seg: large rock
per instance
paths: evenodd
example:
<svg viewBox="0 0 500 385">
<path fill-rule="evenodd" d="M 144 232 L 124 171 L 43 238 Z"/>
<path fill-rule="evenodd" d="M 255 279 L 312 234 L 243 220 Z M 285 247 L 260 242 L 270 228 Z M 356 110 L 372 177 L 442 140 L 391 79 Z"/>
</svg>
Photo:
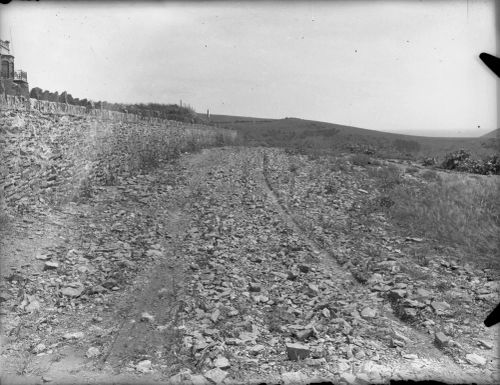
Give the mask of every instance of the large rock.
<svg viewBox="0 0 500 385">
<path fill-rule="evenodd" d="M 230 368 L 230 363 L 228 359 L 226 357 L 220 356 L 214 360 L 214 366 L 221 369 L 226 369 Z"/>
<path fill-rule="evenodd" d="M 433 308 L 437 315 L 440 315 L 445 314 L 449 311 L 451 307 L 447 302 L 441 301 L 435 301 L 431 303 L 431 307 Z"/>
<path fill-rule="evenodd" d="M 86 355 L 86 357 L 91 358 L 96 357 L 100 355 L 100 351 L 99 348 L 95 347 L 91 347 L 87 350 Z"/>
<path fill-rule="evenodd" d="M 364 318 L 373 318 L 377 316 L 377 312 L 376 310 L 369 307 L 365 307 L 361 312 L 361 316 Z"/>
<path fill-rule="evenodd" d="M 474 365 L 483 366 L 487 363 L 487 359 L 474 353 L 470 353 L 472 354 L 467 354 L 466 357 L 465 357 L 468 362 Z"/>
<path fill-rule="evenodd" d="M 78 297 L 83 293 L 84 289 L 84 287 L 82 286 L 69 286 L 62 288 L 61 291 L 60 291 L 62 295 L 70 297 Z"/>
<path fill-rule="evenodd" d="M 489 341 L 482 339 L 481 339 L 477 341 L 479 344 L 487 349 L 493 349 L 494 345 Z"/>
<path fill-rule="evenodd" d="M 357 379 L 355 375 L 349 372 L 345 372 L 340 375 L 340 378 L 341 384 L 355 385 L 359 385 L 357 381 Z"/>
<path fill-rule="evenodd" d="M 209 385 L 211 382 L 202 375 L 198 374 L 192 374 L 190 370 L 188 369 L 173 376 L 168 379 L 168 384 L 175 385 Z"/>
<path fill-rule="evenodd" d="M 416 297 L 422 299 L 426 299 L 432 296 L 432 293 L 429 291 L 423 288 L 418 288 L 416 291 Z"/>
<path fill-rule="evenodd" d="M 435 334 L 435 338 L 434 340 L 437 346 L 439 347 L 443 347 L 448 346 L 450 342 L 450 338 L 447 336 L 442 332 L 439 332 Z"/>
<path fill-rule="evenodd" d="M 313 330 L 311 329 L 305 329 L 301 330 L 298 330 L 294 332 L 295 337 L 300 341 L 303 341 L 309 338 L 313 335 Z"/>
<path fill-rule="evenodd" d="M 204 373 L 204 376 L 208 379 L 212 381 L 216 384 L 219 384 L 223 382 L 226 377 L 227 377 L 228 373 L 218 368 L 214 368 Z"/>
<path fill-rule="evenodd" d="M 309 347 L 306 345 L 295 343 L 288 343 L 290 344 L 286 344 L 287 354 L 289 359 L 293 361 L 304 360 L 304 359 L 309 357 L 311 352 Z"/>
<path fill-rule="evenodd" d="M 257 283 L 250 283 L 249 286 L 249 291 L 252 292 L 260 292 L 261 290 L 261 285 Z"/>
<path fill-rule="evenodd" d="M 141 314 L 140 321 L 145 322 L 153 322 L 155 317 L 147 312 L 144 312 Z"/>
<path fill-rule="evenodd" d="M 136 370 L 139 372 L 144 373 L 150 372 L 152 369 L 152 364 L 150 360 L 142 360 L 144 361 L 140 361 L 136 366 Z"/>
<path fill-rule="evenodd" d="M 399 300 L 405 298 L 406 294 L 407 294 L 406 290 L 400 289 L 393 289 L 395 290 L 391 290 L 388 295 L 390 299 L 395 300 Z"/>
<path fill-rule="evenodd" d="M 304 384 L 308 383 L 308 376 L 300 372 L 286 372 L 281 375 L 281 377 L 284 385 L 295 385 Z"/>
<path fill-rule="evenodd" d="M 80 339 L 84 337 L 84 333 L 82 332 L 73 332 L 71 333 L 67 333 L 63 335 L 63 338 L 67 340 L 74 339 Z"/>
<path fill-rule="evenodd" d="M 261 353 L 265 350 L 265 346 L 263 345 L 257 344 L 259 345 L 255 345 L 249 348 L 248 350 L 250 354 L 255 356 L 260 354 Z"/>
<path fill-rule="evenodd" d="M 44 270 L 57 270 L 59 266 L 59 263 L 55 261 L 46 261 L 44 265 Z"/>
</svg>

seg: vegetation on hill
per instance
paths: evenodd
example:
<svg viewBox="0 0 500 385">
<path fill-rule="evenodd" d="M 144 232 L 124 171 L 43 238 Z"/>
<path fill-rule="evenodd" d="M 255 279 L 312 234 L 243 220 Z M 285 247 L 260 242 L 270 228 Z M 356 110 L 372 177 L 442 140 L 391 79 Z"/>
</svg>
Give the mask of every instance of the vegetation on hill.
<svg viewBox="0 0 500 385">
<path fill-rule="evenodd" d="M 441 165 L 444 169 L 487 175 L 488 174 L 500 174 L 500 156 L 497 154 L 488 156 L 481 159 L 476 159 L 472 158 L 470 153 L 463 149 L 447 154 Z"/>
<path fill-rule="evenodd" d="M 468 258 L 473 257 L 475 263 L 485 266 L 496 264 L 495 256 L 499 253 L 498 234 L 500 227 L 500 202 L 498 198 L 498 180 L 484 177 L 464 174 L 447 174 L 430 170 L 414 173 L 407 169 L 403 171 L 396 167 L 370 167 L 367 172 L 373 181 L 373 185 L 380 193 L 378 205 L 405 235 L 418 234 L 435 240 L 443 245 L 458 246 L 467 252 Z M 405 178 L 403 174 L 419 174 L 416 178 Z"/>
<path fill-rule="evenodd" d="M 489 138 L 498 139 L 500 136 L 500 128 L 498 128 L 481 136 L 483 138 Z"/>
<path fill-rule="evenodd" d="M 498 161 L 499 147 L 498 139 L 489 137 L 467 138 L 422 137 L 390 133 L 328 123 L 291 118 L 279 119 L 272 120 L 218 115 L 213 115 L 210 120 L 211 124 L 236 130 L 245 145 L 252 145 L 285 148 L 289 150 L 316 156 L 323 154 L 336 154 L 344 152 L 358 153 L 381 158 L 389 158 L 427 161 L 425 165 L 439 165 L 444 162 L 443 167 L 450 169 L 445 161 L 460 149 L 465 149 L 469 155 L 467 164 L 463 162 L 453 170 L 483 173 L 498 173 L 496 165 Z"/>
</svg>

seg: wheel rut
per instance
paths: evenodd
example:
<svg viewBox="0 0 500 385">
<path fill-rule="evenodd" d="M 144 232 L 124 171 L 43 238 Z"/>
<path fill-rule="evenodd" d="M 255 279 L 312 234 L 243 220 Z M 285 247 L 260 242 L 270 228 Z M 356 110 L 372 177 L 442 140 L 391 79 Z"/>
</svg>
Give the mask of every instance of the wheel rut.
<svg viewBox="0 0 500 385">
<path fill-rule="evenodd" d="M 391 363 L 391 378 L 399 377 L 406 379 L 428 379 L 448 381 L 452 379 L 463 383 L 474 382 L 475 376 L 466 372 L 449 357 L 434 346 L 432 338 L 428 335 L 406 324 L 397 318 L 392 312 L 381 309 L 381 316 L 390 321 L 390 328 L 397 333 L 405 335 L 413 342 L 409 354 L 418 354 L 418 360 L 412 357 L 411 361 L 403 359 Z M 326 250 L 315 240 L 308 236 L 306 232 L 285 205 L 281 203 L 268 177 L 268 161 L 267 154 L 263 153 L 262 158 L 262 183 L 270 199 L 276 206 L 284 221 L 296 231 L 305 243 L 309 244 L 314 253 L 319 260 L 321 265 L 327 267 L 332 279 L 352 282 L 354 286 L 361 290 L 365 289 L 348 270 L 343 269 L 336 261 L 334 252 Z"/>
<path fill-rule="evenodd" d="M 101 368 L 108 363 L 115 371 L 119 371 L 128 365 L 132 367 L 136 363 L 153 355 L 167 362 L 173 363 L 175 359 L 175 350 L 178 343 L 178 335 L 176 331 L 178 310 L 181 305 L 178 300 L 182 276 L 182 267 L 176 261 L 174 255 L 168 251 L 163 254 L 163 261 L 154 267 L 149 282 L 140 282 L 139 293 L 135 298 L 124 301 L 119 312 L 121 314 L 120 329 L 111 347 L 100 363 Z"/>
</svg>

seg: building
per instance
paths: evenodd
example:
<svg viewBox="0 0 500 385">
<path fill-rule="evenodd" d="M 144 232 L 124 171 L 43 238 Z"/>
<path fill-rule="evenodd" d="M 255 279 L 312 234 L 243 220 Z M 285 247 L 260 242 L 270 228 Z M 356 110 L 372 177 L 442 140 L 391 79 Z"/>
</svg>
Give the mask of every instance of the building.
<svg viewBox="0 0 500 385">
<path fill-rule="evenodd" d="M 1 93 L 5 93 L 11 95 L 29 97 L 29 87 L 27 79 L 27 72 L 20 70 L 16 71 L 14 65 L 14 57 L 10 51 L 10 42 L 8 41 L 0 40 L 0 60 L 1 64 L 0 71 L 0 79 L 1 83 L 0 88 Z"/>
</svg>

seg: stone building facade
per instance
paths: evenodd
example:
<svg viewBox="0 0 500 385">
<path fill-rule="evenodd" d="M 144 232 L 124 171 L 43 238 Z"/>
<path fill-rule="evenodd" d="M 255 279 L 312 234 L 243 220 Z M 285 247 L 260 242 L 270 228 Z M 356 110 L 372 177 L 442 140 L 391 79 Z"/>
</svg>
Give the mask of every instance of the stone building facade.
<svg viewBox="0 0 500 385">
<path fill-rule="evenodd" d="M 1 65 L 0 70 L 0 94 L 12 95 L 17 96 L 22 96 L 29 99 L 29 87 L 27 79 L 27 72 L 20 70 L 16 71 L 14 65 L 14 57 L 10 51 L 10 42 L 8 41 L 0 40 L 0 61 Z"/>
</svg>

